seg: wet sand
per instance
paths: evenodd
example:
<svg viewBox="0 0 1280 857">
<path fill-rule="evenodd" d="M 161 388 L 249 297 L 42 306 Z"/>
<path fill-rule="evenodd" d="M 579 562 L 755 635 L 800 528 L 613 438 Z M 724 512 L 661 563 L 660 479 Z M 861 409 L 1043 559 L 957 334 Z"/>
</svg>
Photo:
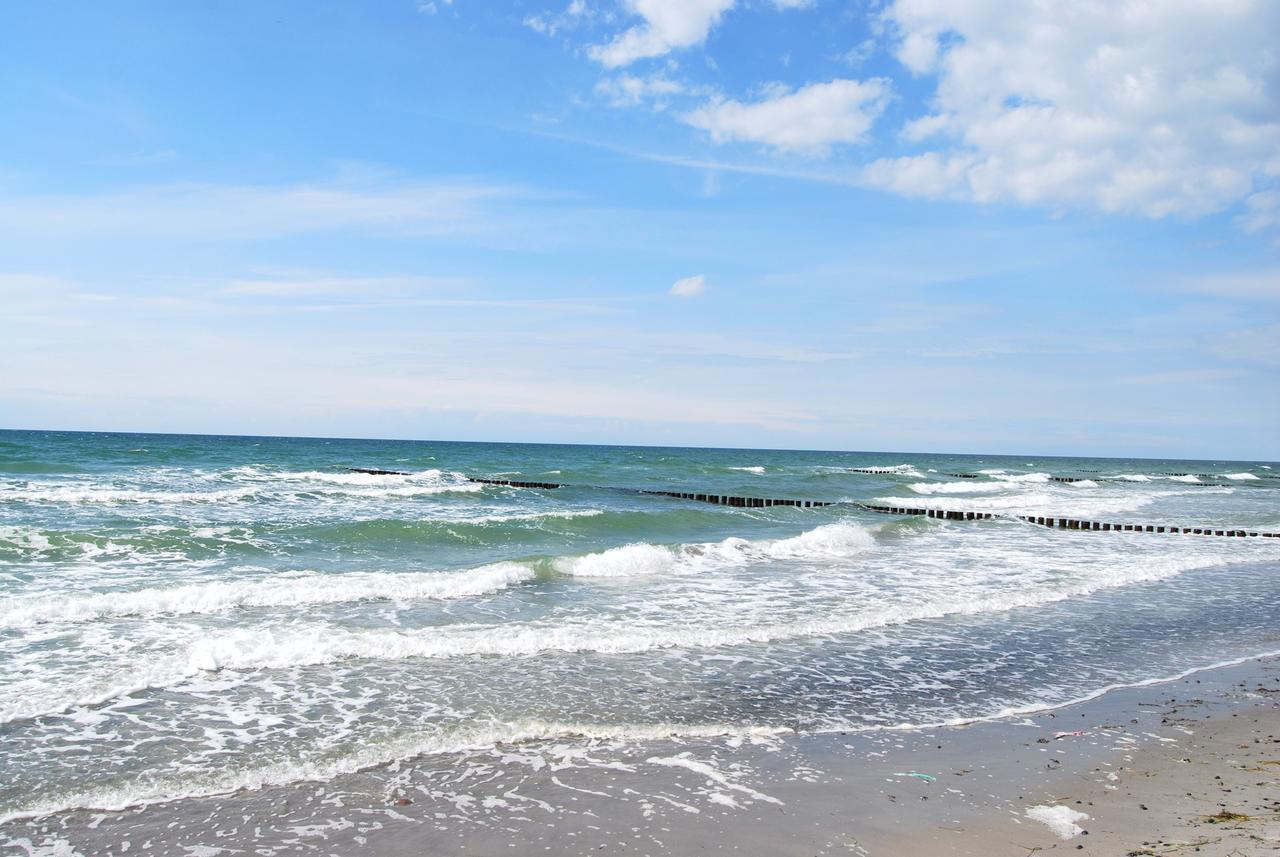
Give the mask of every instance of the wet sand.
<svg viewBox="0 0 1280 857">
<path fill-rule="evenodd" d="M 208 857 L 225 854 L 491 855 L 521 853 L 575 854 L 966 855 L 1025 855 L 1043 852 L 1105 855 L 1248 855 L 1280 852 L 1280 660 L 1267 659 L 1206 671 L 1169 683 L 1115 690 L 1091 701 L 1026 717 L 923 730 L 618 743 L 572 739 L 480 750 L 460 760 L 426 757 L 321 783 L 308 783 L 107 813 L 84 811 L 0 825 L 5 853 L 42 855 L 169 854 Z"/>
</svg>

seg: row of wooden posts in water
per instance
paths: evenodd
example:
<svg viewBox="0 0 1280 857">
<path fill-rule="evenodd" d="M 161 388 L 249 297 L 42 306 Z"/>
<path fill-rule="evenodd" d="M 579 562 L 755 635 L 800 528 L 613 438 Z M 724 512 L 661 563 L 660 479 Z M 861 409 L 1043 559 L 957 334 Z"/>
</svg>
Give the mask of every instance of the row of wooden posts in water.
<svg viewBox="0 0 1280 857">
<path fill-rule="evenodd" d="M 695 492 L 684 492 L 649 489 L 622 488 L 611 486 L 603 486 L 607 490 L 647 495 L 662 496 L 728 506 L 747 508 L 763 508 L 779 506 L 810 508 L 837 505 L 837 503 L 826 501 L 748 497 Z M 532 482 L 468 477 L 470 481 L 485 484 L 525 488 L 556 489 L 570 486 L 560 483 Z M 578 486 L 598 488 L 602 486 Z"/>
<path fill-rule="evenodd" d="M 1062 517 L 1022 515 L 999 515 L 995 513 L 870 504 L 854 502 L 749 497 L 708 493 L 609 487 L 608 490 L 655 496 L 661 496 L 740 508 L 759 508 L 782 507 L 814 508 L 833 506 L 853 506 L 877 513 L 960 521 L 984 520 L 1008 518 L 1042 526 L 1073 530 L 1182 534 L 1236 537 L 1255 537 L 1280 538 L 1280 534 L 1247 530 L 1088 521 Z M 483 484 L 532 489 L 558 489 L 572 486 L 560 483 L 467 477 L 470 481 Z M 376 475 L 410 475 L 402 472 L 357 468 L 347 468 L 352 472 Z"/>
<path fill-rule="evenodd" d="M 1169 525 L 1127 524 L 1081 520 L 1062 517 L 1019 515 L 998 515 L 993 513 L 886 506 L 858 503 L 860 507 L 877 513 L 910 516 L 923 516 L 948 520 L 987 520 L 995 518 L 1009 518 L 1042 526 L 1074 530 L 1184 534 L 1236 537 L 1257 537 L 1280 538 L 1280 533 L 1274 533 L 1233 529 L 1220 529 L 1204 527 L 1181 527 Z"/>
<path fill-rule="evenodd" d="M 964 473 L 952 473 L 948 472 L 940 475 L 960 479 L 977 479 L 986 476 L 992 476 L 998 478 L 998 474 Z M 893 473 L 894 471 L 881 468 L 850 468 L 849 472 L 874 475 L 884 475 Z M 1165 476 L 1180 477 L 1185 477 L 1189 476 L 1206 479 L 1213 479 L 1224 478 L 1222 474 L 1186 473 L 1166 473 Z M 1074 483 L 1088 480 L 1092 477 L 1048 476 L 1049 481 L 1061 483 Z M 1266 479 L 1280 479 L 1280 475 L 1274 475 L 1264 474 L 1257 478 Z M 1082 472 L 1097 473 L 1096 469 Z"/>
</svg>

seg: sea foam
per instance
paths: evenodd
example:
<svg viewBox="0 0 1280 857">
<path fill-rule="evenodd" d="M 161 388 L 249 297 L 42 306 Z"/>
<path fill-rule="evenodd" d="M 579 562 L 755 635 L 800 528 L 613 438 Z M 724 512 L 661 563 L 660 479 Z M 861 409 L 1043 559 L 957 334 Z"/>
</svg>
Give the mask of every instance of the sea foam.
<svg viewBox="0 0 1280 857">
<path fill-rule="evenodd" d="M 0 627 L 28 627 L 47 622 L 75 623 L 110 618 L 219 613 L 241 607 L 280 608 L 374 600 L 440 600 L 473 597 L 493 593 L 534 577 L 534 570 L 516 563 L 505 562 L 460 572 L 352 572 L 340 574 L 311 574 L 283 579 L 258 579 L 202 583 L 129 591 L 29 596 L 11 599 L 0 608 Z"/>
<path fill-rule="evenodd" d="M 423 628 L 414 630 L 352 629 L 325 623 L 297 623 L 273 628 L 247 627 L 196 637 L 171 655 L 157 657 L 119 674 L 77 682 L 74 687 L 53 684 L 0 690 L 0 722 L 52 715 L 155 687 L 172 687 L 202 674 L 287 669 L 359 660 L 449 659 L 470 657 L 521 658 L 546 655 L 631 654 L 674 648 L 701 649 L 729 647 L 851 633 L 955 615 L 975 615 L 1043 605 L 1090 595 L 1099 591 L 1170 578 L 1190 570 L 1230 563 L 1230 557 L 1203 555 L 1136 564 L 1124 562 L 1097 568 L 1086 578 L 991 591 L 948 590 L 921 600 L 901 599 L 854 606 L 820 616 L 784 621 L 710 627 L 691 625 L 656 627 L 599 618 Z"/>
<path fill-rule="evenodd" d="M 577 577 L 628 577 L 660 574 L 705 572 L 766 559 L 812 560 L 852 556 L 875 548 L 875 538 L 869 530 L 852 523 L 833 523 L 820 526 L 793 537 L 775 540 L 750 541 L 739 538 L 729 538 L 719 542 L 693 544 L 670 547 L 645 543 L 635 543 L 578 557 L 562 557 L 553 561 L 552 566 L 557 572 Z"/>
</svg>

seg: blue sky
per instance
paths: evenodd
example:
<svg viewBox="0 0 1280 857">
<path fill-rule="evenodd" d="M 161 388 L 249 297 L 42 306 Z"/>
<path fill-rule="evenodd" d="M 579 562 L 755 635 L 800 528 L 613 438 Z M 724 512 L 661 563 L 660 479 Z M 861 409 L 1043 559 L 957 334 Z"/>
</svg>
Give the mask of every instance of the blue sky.
<svg viewBox="0 0 1280 857">
<path fill-rule="evenodd" d="M 0 297 L 7 343 L 0 351 L 0 424 L 8 427 L 814 448 L 1280 458 L 1280 16 L 1268 2 L 1002 2 L 767 0 L 575 0 L 571 2 L 210 2 L 9 3 L 0 44 Z"/>
</svg>

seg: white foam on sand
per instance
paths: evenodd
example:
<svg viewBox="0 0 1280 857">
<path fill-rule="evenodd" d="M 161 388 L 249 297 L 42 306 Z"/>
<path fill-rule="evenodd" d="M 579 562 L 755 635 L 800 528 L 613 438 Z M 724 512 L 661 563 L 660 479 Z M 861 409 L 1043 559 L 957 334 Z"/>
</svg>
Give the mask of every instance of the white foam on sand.
<svg viewBox="0 0 1280 857">
<path fill-rule="evenodd" d="M 1089 815 L 1064 805 L 1038 805 L 1030 807 L 1025 810 L 1026 817 L 1044 824 L 1056 835 L 1063 840 L 1068 840 L 1084 832 L 1077 822 L 1089 819 Z"/>
<path fill-rule="evenodd" d="M 17 819 L 45 816 L 72 808 L 112 811 L 186 798 L 209 796 L 305 781 L 325 782 L 338 776 L 421 755 L 453 754 L 499 746 L 564 738 L 629 742 L 668 739 L 768 735 L 791 731 L 722 725 L 688 726 L 677 724 L 599 724 L 529 720 L 472 726 L 442 731 L 426 731 L 363 744 L 354 744 L 252 767 L 191 776 L 162 774 L 125 785 L 110 784 L 17 806 L 0 814 L 0 824 Z M 767 801 L 776 799 L 730 783 L 729 787 Z M 70 857 L 69 852 L 34 852 L 49 857 Z"/>
<path fill-rule="evenodd" d="M 783 801 L 737 782 L 732 781 L 726 774 L 710 763 L 694 759 L 689 751 L 676 756 L 668 757 L 650 757 L 647 762 L 658 766 L 683 768 L 704 777 L 711 783 L 724 789 L 744 794 L 755 800 L 766 802 L 781 806 Z M 730 806 L 738 806 L 732 797 L 722 793 L 718 795 L 714 793 L 708 796 L 715 802 Z"/>
</svg>

